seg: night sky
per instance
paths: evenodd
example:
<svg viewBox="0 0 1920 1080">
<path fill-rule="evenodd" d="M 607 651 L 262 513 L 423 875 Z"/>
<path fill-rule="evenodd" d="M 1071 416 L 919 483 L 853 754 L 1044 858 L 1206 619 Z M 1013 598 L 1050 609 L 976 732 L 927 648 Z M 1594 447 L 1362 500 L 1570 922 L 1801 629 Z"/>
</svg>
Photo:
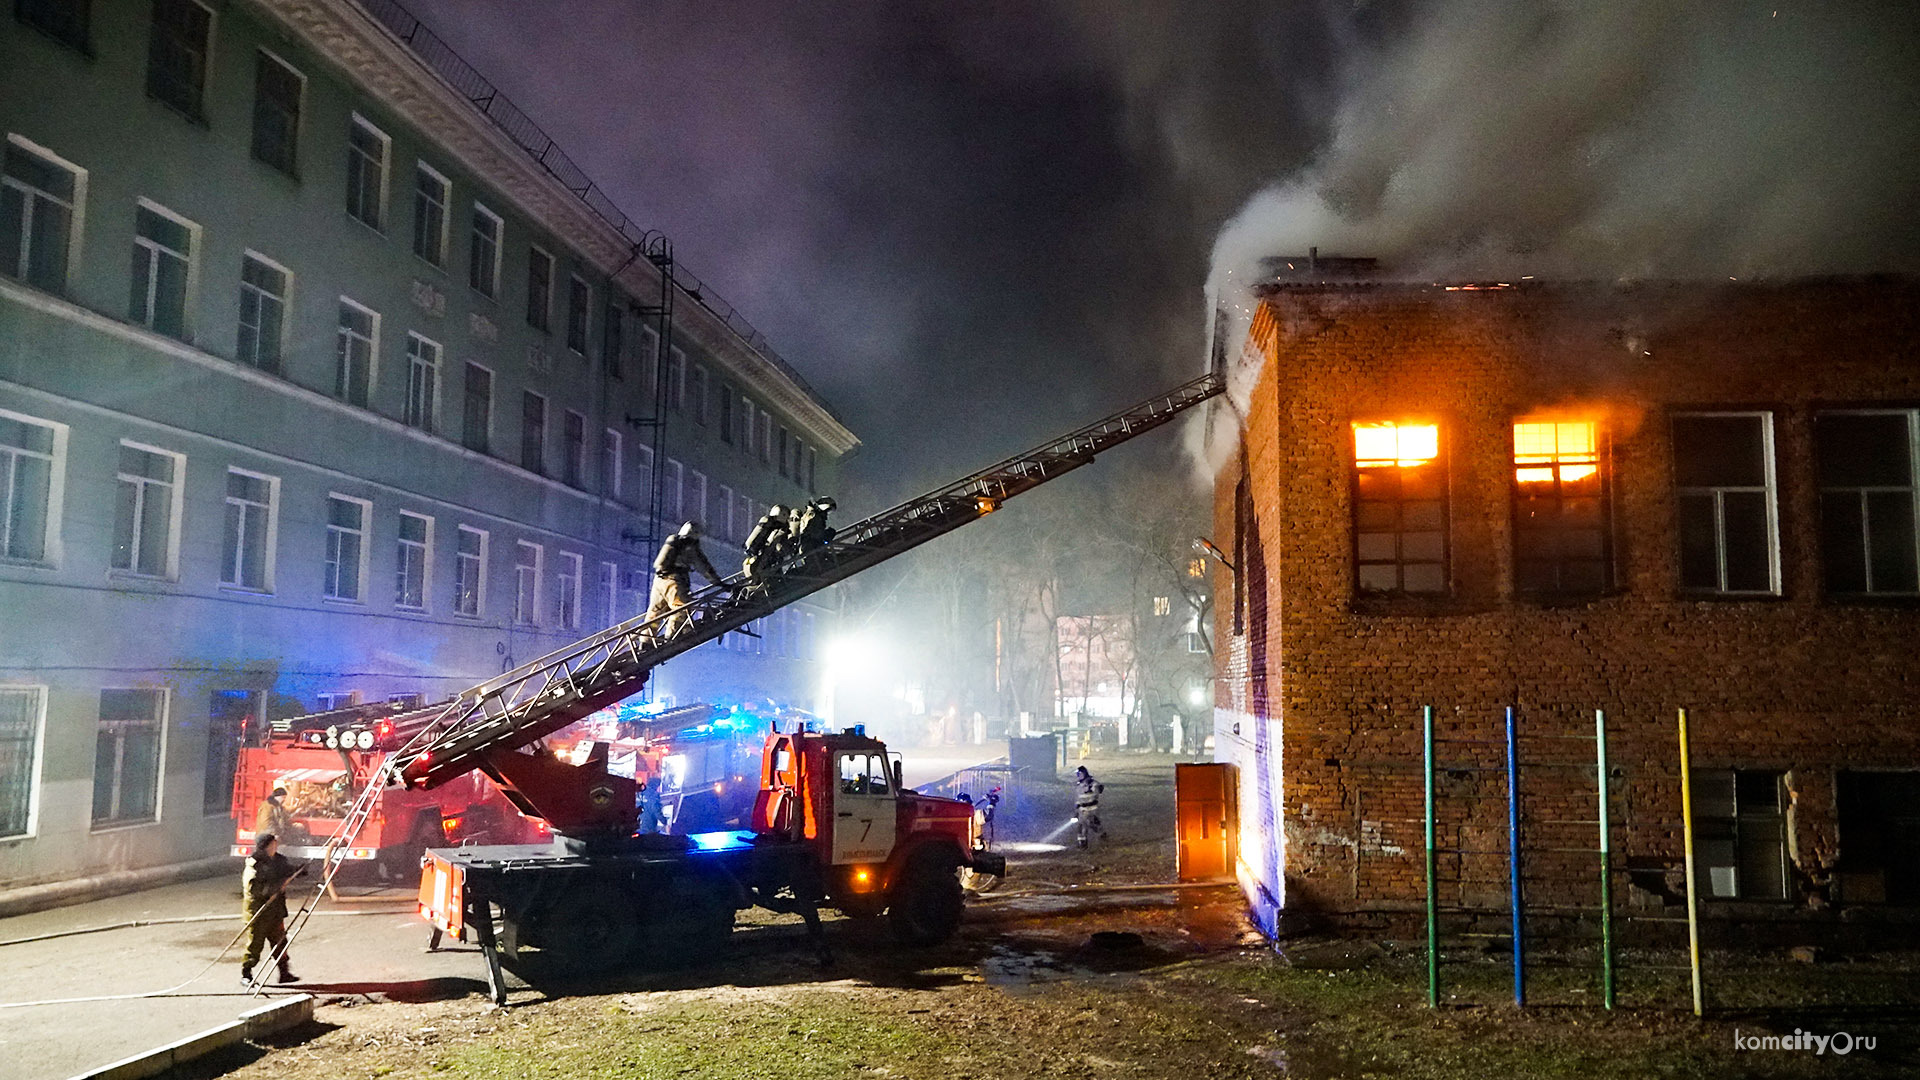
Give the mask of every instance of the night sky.
<svg viewBox="0 0 1920 1080">
<path fill-rule="evenodd" d="M 580 0 L 404 0 L 409 7 L 546 128 L 634 220 L 668 233 L 682 262 L 739 308 L 833 404 L 864 443 L 847 472 L 856 512 L 956 476 L 1200 371 L 1209 277 L 1231 297 L 1258 255 L 1304 251 L 1380 256 L 1396 276 L 1712 277 L 1920 269 L 1920 6 L 1909 3 L 1334 3 L 1114 0 L 863 2 Z"/>
</svg>

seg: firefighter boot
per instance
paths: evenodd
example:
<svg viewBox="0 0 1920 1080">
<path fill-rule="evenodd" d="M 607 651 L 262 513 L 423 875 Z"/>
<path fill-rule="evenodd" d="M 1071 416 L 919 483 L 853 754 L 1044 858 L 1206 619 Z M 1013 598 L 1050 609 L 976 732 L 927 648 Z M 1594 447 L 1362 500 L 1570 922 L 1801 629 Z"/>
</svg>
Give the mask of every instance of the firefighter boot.
<svg viewBox="0 0 1920 1080">
<path fill-rule="evenodd" d="M 250 966 L 243 966 L 240 973 L 240 980 L 243 985 L 251 986 L 253 974 L 252 966 Z"/>
<path fill-rule="evenodd" d="M 278 965 L 278 982 L 284 984 L 298 982 L 299 978 L 290 968 L 290 958 L 282 956 Z"/>
</svg>

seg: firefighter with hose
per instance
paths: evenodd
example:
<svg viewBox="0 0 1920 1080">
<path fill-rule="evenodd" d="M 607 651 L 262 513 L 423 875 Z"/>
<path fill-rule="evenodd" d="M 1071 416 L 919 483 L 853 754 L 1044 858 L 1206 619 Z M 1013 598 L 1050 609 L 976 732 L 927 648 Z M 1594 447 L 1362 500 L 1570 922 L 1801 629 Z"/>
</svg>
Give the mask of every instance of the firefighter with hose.
<svg viewBox="0 0 1920 1080">
<path fill-rule="evenodd" d="M 307 869 L 278 854 L 278 839 L 272 832 L 258 834 L 243 874 L 243 914 L 247 920 L 248 943 L 242 958 L 241 981 L 251 986 L 254 967 L 263 955 L 277 955 L 279 983 L 289 983 L 299 981 L 290 966 L 290 958 L 285 949 L 285 926 L 287 915 L 285 892 L 291 881 Z"/>
<path fill-rule="evenodd" d="M 1104 792 L 1104 785 L 1097 781 L 1085 766 L 1079 766 L 1075 774 L 1076 797 L 1075 802 L 1078 831 L 1078 846 L 1083 849 L 1088 847 L 1091 838 L 1096 835 L 1102 840 L 1107 840 L 1107 833 L 1098 813 L 1100 795 Z"/>
<path fill-rule="evenodd" d="M 691 598 L 691 576 L 696 570 L 712 583 L 719 583 L 722 579 L 701 548 L 699 527 L 694 521 L 686 521 L 674 535 L 668 537 L 656 556 L 649 607 L 646 616 L 650 620 L 672 613 L 685 606 Z M 668 619 L 654 630 L 654 635 L 670 638 L 685 628 L 687 620 L 684 615 Z"/>
</svg>

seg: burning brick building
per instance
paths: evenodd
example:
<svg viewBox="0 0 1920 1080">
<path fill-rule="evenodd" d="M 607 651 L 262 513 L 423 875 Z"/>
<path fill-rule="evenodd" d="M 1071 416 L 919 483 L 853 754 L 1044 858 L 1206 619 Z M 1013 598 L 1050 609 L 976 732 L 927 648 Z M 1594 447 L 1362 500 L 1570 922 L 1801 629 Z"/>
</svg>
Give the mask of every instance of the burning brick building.
<svg viewBox="0 0 1920 1080">
<path fill-rule="evenodd" d="M 1920 906 L 1920 524 L 1920 283 L 1881 278 L 1606 286 L 1525 282 L 1487 287 L 1361 283 L 1273 284 L 1262 291 L 1234 368 L 1238 410 L 1217 407 L 1214 423 L 1239 423 L 1238 450 L 1216 473 L 1215 536 L 1233 564 L 1218 570 L 1216 757 L 1239 764 L 1239 878 L 1261 923 L 1272 930 L 1281 911 L 1367 919 L 1420 910 L 1426 895 L 1424 708 L 1433 714 L 1437 896 L 1454 909 L 1501 911 L 1508 902 L 1507 710 L 1517 718 L 1519 839 L 1529 903 L 1575 909 L 1597 903 L 1599 790 L 1608 789 L 1615 911 L 1651 913 L 1679 903 L 1685 887 L 1677 715 L 1689 717 L 1698 895 L 1706 918 L 1819 918 L 1836 911 Z M 1595 768 L 1596 712 L 1602 715 L 1609 768 Z"/>
</svg>

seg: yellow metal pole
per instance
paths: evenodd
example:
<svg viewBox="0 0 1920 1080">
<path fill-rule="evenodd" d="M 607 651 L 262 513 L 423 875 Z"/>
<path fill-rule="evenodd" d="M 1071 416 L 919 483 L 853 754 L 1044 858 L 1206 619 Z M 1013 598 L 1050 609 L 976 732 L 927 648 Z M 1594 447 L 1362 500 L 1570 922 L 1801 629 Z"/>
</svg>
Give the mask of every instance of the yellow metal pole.
<svg viewBox="0 0 1920 1080">
<path fill-rule="evenodd" d="M 1690 748 L 1687 711 L 1683 708 L 1678 710 L 1678 734 L 1685 862 L 1687 918 L 1693 1014 L 1698 1017 L 1703 1015 L 1703 993 L 1698 916 L 1697 885 L 1695 871 L 1695 850 L 1690 768 Z"/>
</svg>

